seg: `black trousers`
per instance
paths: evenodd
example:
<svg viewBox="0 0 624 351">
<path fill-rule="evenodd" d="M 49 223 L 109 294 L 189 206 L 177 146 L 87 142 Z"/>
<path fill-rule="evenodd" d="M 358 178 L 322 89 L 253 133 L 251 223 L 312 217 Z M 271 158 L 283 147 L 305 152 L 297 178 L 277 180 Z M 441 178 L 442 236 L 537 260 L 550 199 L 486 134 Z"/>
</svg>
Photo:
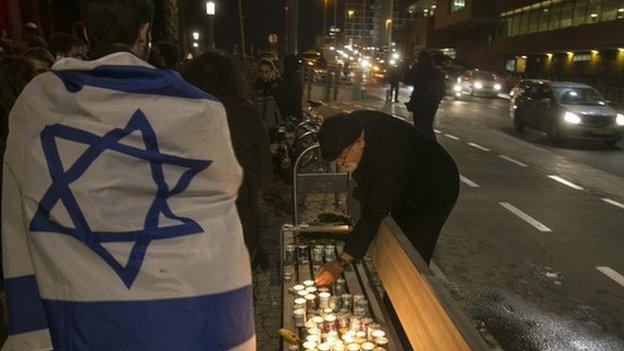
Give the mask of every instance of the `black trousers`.
<svg viewBox="0 0 624 351">
<path fill-rule="evenodd" d="M 449 174 L 449 178 L 435 186 L 430 187 L 433 189 L 443 189 L 424 200 L 422 208 L 418 209 L 396 209 L 392 211 L 391 215 L 428 265 L 431 261 L 436 244 L 441 230 L 449 216 L 457 200 L 459 193 L 459 173 L 454 174 Z"/>
<path fill-rule="evenodd" d="M 393 84 L 395 83 L 391 83 L 390 86 L 390 100 L 393 100 L 393 98 L 395 102 L 398 102 L 399 92 L 399 83 Z"/>
<path fill-rule="evenodd" d="M 438 104 L 420 104 L 417 108 L 413 109 L 413 117 L 414 125 L 422 131 L 429 135 L 434 139 L 436 139 L 435 134 L 433 128 L 434 123 L 436 114 L 438 109 Z"/>
</svg>

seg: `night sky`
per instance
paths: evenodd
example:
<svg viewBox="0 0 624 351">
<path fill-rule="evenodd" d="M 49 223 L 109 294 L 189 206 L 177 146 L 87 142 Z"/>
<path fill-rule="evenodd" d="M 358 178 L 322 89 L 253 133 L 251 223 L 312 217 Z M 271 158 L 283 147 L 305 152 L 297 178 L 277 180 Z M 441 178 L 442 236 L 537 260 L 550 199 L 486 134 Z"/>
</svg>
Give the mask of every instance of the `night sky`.
<svg viewBox="0 0 624 351">
<path fill-rule="evenodd" d="M 256 51 L 269 48 L 267 39 L 268 35 L 274 33 L 280 37 L 279 45 L 282 49 L 284 42 L 285 20 L 285 6 L 286 0 L 243 0 L 245 32 L 248 50 L 251 43 Z M 216 35 L 217 46 L 222 49 L 230 49 L 234 43 L 239 43 L 239 29 L 237 0 L 217 0 Z M 322 32 L 322 22 L 323 0 L 300 0 L 300 22 L 299 39 L 300 51 L 313 47 L 317 36 Z M 205 13 L 205 0 L 191 0 L 187 10 L 187 24 L 190 29 L 196 28 L 204 32 L 208 22 Z M 330 10 L 328 10 L 328 23 L 333 20 L 333 0 L 330 0 Z"/>
</svg>

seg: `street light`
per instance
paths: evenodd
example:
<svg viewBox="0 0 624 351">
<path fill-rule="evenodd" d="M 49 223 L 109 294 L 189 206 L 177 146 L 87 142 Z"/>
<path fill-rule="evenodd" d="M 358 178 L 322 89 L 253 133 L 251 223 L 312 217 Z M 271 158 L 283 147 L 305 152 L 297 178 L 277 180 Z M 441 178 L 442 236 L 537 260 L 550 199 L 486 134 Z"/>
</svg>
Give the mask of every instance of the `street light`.
<svg viewBox="0 0 624 351">
<path fill-rule="evenodd" d="M 216 5 L 215 1 L 207 1 L 206 4 L 206 13 L 208 16 L 208 40 L 209 38 L 208 46 L 213 49 L 215 48 L 214 31 L 214 18 L 216 14 Z"/>
<path fill-rule="evenodd" d="M 200 37 L 200 33 L 196 31 L 192 33 L 193 39 L 196 41 L 198 41 Z"/>
<path fill-rule="evenodd" d="M 352 18 L 355 13 L 355 11 L 353 10 L 348 10 L 348 17 L 350 22 Z"/>
<path fill-rule="evenodd" d="M 214 16 L 216 13 L 216 5 L 214 1 L 207 1 L 206 4 L 206 11 L 207 15 L 212 16 Z"/>
</svg>

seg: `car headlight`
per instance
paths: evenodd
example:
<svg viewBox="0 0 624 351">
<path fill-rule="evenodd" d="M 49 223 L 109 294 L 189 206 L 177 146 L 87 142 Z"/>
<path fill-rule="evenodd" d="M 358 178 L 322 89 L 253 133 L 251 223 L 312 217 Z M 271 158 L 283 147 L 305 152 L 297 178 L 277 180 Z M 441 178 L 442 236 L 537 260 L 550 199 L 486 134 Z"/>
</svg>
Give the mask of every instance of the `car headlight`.
<svg viewBox="0 0 624 351">
<path fill-rule="evenodd" d="M 456 92 L 460 92 L 462 89 L 460 85 L 458 84 L 456 84 L 453 88 L 454 91 Z"/>
<path fill-rule="evenodd" d="M 581 119 L 577 114 L 570 112 L 566 112 L 564 116 L 564 120 L 569 123 L 577 125 L 581 123 Z"/>
<path fill-rule="evenodd" d="M 476 82 L 475 81 L 474 86 L 477 89 L 481 89 L 483 88 L 483 84 L 480 82 Z"/>
<path fill-rule="evenodd" d="M 501 84 L 498 84 L 498 83 L 494 85 L 494 89 L 498 91 L 502 89 L 502 88 Z"/>
<path fill-rule="evenodd" d="M 619 126 L 624 126 L 624 114 L 619 114 L 618 112 L 616 119 L 616 124 Z"/>
</svg>

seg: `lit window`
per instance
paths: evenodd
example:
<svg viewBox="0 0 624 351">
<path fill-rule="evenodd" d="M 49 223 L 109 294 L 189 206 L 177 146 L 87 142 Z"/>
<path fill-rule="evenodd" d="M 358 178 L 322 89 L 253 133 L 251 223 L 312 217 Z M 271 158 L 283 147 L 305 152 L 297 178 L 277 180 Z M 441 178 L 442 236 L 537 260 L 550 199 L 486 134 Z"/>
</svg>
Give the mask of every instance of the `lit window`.
<svg viewBox="0 0 624 351">
<path fill-rule="evenodd" d="M 466 6 L 466 0 L 451 0 L 451 12 L 454 12 L 463 10 Z"/>
</svg>

